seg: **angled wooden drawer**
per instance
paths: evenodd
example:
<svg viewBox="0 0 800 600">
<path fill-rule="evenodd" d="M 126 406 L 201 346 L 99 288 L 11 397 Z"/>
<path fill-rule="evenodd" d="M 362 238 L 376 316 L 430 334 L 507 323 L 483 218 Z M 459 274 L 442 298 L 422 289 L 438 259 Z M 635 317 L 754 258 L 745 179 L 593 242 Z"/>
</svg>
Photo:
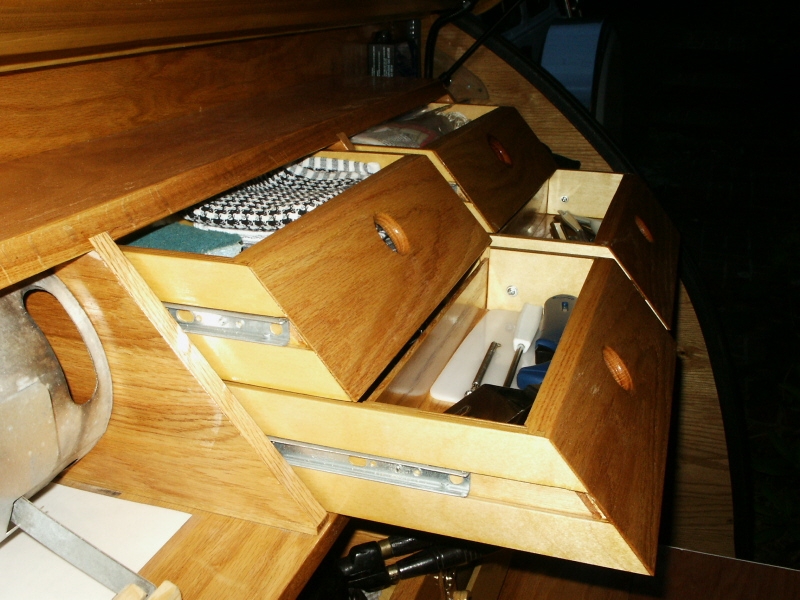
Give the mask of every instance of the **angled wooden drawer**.
<svg viewBox="0 0 800 600">
<path fill-rule="evenodd" d="M 626 174 L 563 170 L 559 169 L 554 172 L 529 203 L 502 228 L 502 236 L 497 239 L 498 243 L 511 248 L 518 246 L 545 251 L 587 256 L 609 257 L 615 260 L 635 284 L 665 327 L 671 328 L 676 294 L 679 235 L 668 217 L 644 182 L 636 175 Z M 550 233 L 550 224 L 559 211 L 568 211 L 575 216 L 602 220 L 593 242 L 553 240 Z"/>
<path fill-rule="evenodd" d="M 487 231 L 496 232 L 512 218 L 532 197 L 556 168 L 548 148 L 538 140 L 515 108 L 456 104 L 452 105 L 432 104 L 430 108 L 438 108 L 444 111 L 462 113 L 471 122 L 431 142 L 423 148 L 413 148 L 355 145 L 356 150 L 428 155 L 447 180 L 457 185 L 468 207 Z"/>
<path fill-rule="evenodd" d="M 347 403 L 233 383 L 228 385 L 266 434 L 301 446 L 296 470 L 327 511 L 640 573 L 653 572 L 667 447 L 674 362 L 674 342 L 614 260 L 574 257 L 492 247 L 405 356 L 364 403 Z M 430 387 L 469 330 L 488 309 L 519 310 L 524 302 L 539 303 L 558 293 L 578 295 L 578 300 L 527 422 L 523 427 L 443 414 L 447 406 L 431 398 Z M 343 470 L 330 467 L 336 456 Z"/>
<path fill-rule="evenodd" d="M 428 318 L 489 243 L 487 235 L 426 157 L 404 157 L 231 259 L 125 247 L 125 254 L 164 303 L 238 313 L 230 318 L 244 322 L 255 314 L 286 320 L 271 326 L 289 339 L 282 345 L 263 344 L 215 335 L 191 335 L 194 342 L 223 379 L 332 398 L 356 400 L 362 397 Z M 378 229 L 393 241 L 387 244 Z"/>
</svg>

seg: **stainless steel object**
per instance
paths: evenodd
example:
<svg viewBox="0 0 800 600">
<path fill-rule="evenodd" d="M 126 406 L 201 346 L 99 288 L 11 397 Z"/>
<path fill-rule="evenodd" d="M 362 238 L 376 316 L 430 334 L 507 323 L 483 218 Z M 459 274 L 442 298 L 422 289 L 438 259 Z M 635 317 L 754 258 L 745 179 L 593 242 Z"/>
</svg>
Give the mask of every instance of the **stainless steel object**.
<svg viewBox="0 0 800 600">
<path fill-rule="evenodd" d="M 403 461 L 345 450 L 274 437 L 269 437 L 270 440 L 290 465 L 330 473 L 431 492 L 460 497 L 468 497 L 471 483 L 471 474 L 467 472 Z"/>
<path fill-rule="evenodd" d="M 290 341 L 289 319 L 248 314 L 169 303 L 163 303 L 170 314 L 185 332 L 278 346 L 287 346 Z"/>
<path fill-rule="evenodd" d="M 83 309 L 65 285 L 56 277 L 52 275 L 0 295 L 0 428 L 0 523 L 4 535 L 10 519 L 14 502 L 22 496 L 28 497 L 40 490 L 68 465 L 86 454 L 96 443 L 106 430 L 112 410 L 112 385 L 109 365 L 99 338 Z M 35 289 L 52 294 L 62 305 L 77 327 L 87 348 L 96 372 L 97 385 L 90 400 L 80 405 L 73 401 L 61 366 L 45 336 L 25 309 L 24 296 Z"/>
<path fill-rule="evenodd" d="M 27 534 L 112 591 L 119 593 L 130 584 L 135 584 L 149 595 L 156 590 L 155 585 L 143 578 L 83 539 L 40 510 L 23 497 L 16 500 L 13 505 L 12 520 Z"/>
<path fill-rule="evenodd" d="M 496 351 L 501 345 L 497 342 L 492 341 L 490 344 L 479 368 L 473 380 L 471 387 L 465 394 L 465 396 L 475 391 L 480 386 Z"/>
</svg>

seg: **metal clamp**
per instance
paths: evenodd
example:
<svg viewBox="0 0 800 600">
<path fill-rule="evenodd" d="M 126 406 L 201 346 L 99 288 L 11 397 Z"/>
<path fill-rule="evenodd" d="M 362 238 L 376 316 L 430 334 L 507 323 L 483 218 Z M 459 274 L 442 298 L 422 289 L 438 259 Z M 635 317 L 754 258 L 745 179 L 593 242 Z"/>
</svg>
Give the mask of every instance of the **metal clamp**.
<svg viewBox="0 0 800 600">
<path fill-rule="evenodd" d="M 36 507 L 22 496 L 13 504 L 12 522 L 34 539 L 115 593 L 119 593 L 130 584 L 134 584 L 150 595 L 156 590 L 155 585 L 126 567 L 91 544 Z"/>
<path fill-rule="evenodd" d="M 278 438 L 269 438 L 290 465 L 299 467 L 425 491 L 460 497 L 467 497 L 470 489 L 470 473 L 466 472 L 402 461 L 366 454 Z"/>
</svg>

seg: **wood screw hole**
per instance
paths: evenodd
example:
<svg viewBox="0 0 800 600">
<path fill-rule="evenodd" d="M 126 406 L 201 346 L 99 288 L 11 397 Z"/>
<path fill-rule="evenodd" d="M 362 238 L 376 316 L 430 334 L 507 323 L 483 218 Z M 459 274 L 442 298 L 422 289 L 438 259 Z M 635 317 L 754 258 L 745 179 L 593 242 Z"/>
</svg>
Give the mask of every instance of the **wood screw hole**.
<svg viewBox="0 0 800 600">
<path fill-rule="evenodd" d="M 632 391 L 633 387 L 633 382 L 629 370 L 618 354 L 610 347 L 607 346 L 602 349 L 604 361 L 612 376 L 618 385 L 628 392 Z"/>
<path fill-rule="evenodd" d="M 639 216 L 635 216 L 634 220 L 637 227 L 641 233 L 649 243 L 654 243 L 654 238 L 650 230 L 644 222 Z"/>
</svg>

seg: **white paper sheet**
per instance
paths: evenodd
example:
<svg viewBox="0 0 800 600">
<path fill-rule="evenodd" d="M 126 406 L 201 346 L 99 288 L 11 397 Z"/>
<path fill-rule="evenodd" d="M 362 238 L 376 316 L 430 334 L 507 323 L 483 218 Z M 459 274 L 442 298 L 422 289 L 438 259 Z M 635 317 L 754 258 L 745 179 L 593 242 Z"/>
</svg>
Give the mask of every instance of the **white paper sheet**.
<svg viewBox="0 0 800 600">
<path fill-rule="evenodd" d="M 187 513 L 136 503 L 52 483 L 32 500 L 35 505 L 74 532 L 137 573 L 178 530 L 192 516 Z M 22 532 L 17 531 L 0 544 L 0 599 L 29 600 L 110 600 L 116 595 Z"/>
</svg>

